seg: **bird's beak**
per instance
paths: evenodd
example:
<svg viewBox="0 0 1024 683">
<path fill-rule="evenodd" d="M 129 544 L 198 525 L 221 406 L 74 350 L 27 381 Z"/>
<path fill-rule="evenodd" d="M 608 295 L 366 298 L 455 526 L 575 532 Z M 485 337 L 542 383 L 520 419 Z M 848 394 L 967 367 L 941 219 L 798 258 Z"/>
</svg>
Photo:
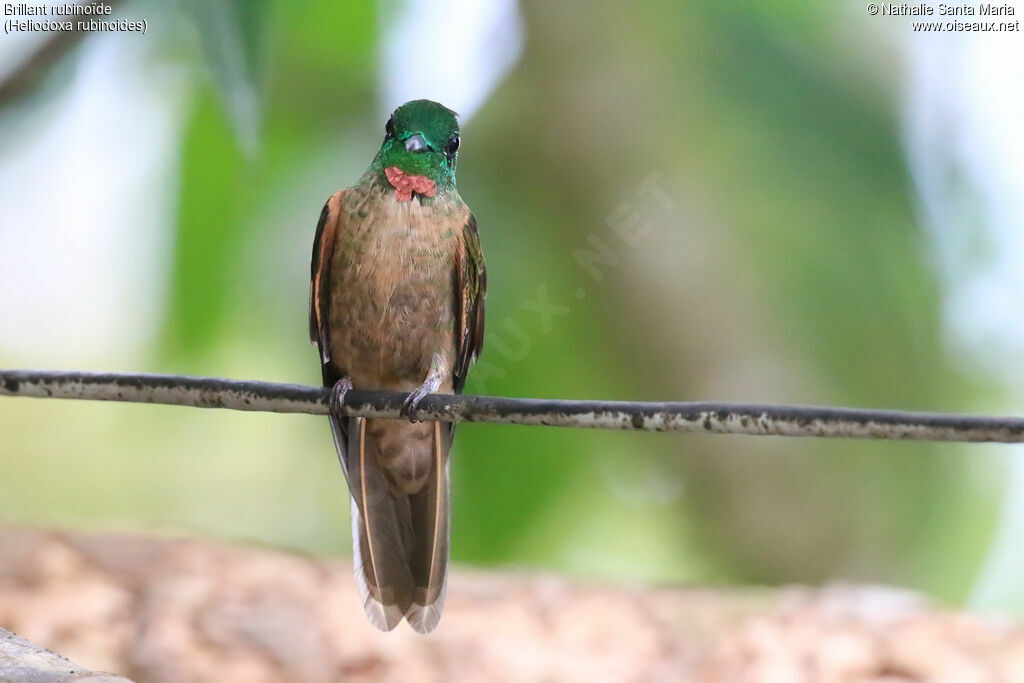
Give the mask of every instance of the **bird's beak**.
<svg viewBox="0 0 1024 683">
<path fill-rule="evenodd" d="M 405 148 L 411 152 L 426 152 L 431 148 L 420 134 L 413 134 L 405 140 Z"/>
</svg>

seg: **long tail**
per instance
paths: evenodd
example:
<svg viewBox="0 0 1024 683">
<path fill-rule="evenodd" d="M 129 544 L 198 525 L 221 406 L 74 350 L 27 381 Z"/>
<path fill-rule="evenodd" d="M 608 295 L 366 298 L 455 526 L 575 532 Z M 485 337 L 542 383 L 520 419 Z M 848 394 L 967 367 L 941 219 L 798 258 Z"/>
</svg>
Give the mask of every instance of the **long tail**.
<svg viewBox="0 0 1024 683">
<path fill-rule="evenodd" d="M 351 494 L 355 573 L 369 621 L 382 630 L 391 630 L 405 617 L 417 632 L 428 633 L 438 624 L 444 600 L 449 543 L 449 490 L 447 464 L 450 444 L 449 429 L 440 423 L 412 425 L 391 421 L 382 437 L 379 430 L 368 430 L 368 422 L 362 418 L 351 418 L 346 426 L 345 468 Z M 392 444 L 396 441 L 405 445 L 401 450 L 406 458 L 412 457 L 418 465 L 411 470 L 396 465 Z"/>
<path fill-rule="evenodd" d="M 445 599 L 450 532 L 449 457 L 451 442 L 451 430 L 449 425 L 436 422 L 431 424 L 431 468 L 426 483 L 419 493 L 409 496 L 416 541 L 410 558 L 415 590 L 412 603 L 405 615 L 412 628 L 421 633 L 428 633 L 436 627 L 440 619 Z"/>
</svg>

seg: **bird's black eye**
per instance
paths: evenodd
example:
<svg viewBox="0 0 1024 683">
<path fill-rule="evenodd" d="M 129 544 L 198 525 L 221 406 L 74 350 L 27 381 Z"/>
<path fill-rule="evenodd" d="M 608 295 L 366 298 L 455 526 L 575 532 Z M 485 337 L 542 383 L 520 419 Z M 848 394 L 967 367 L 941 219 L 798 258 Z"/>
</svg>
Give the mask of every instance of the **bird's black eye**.
<svg viewBox="0 0 1024 683">
<path fill-rule="evenodd" d="M 460 139 L 459 135 L 453 135 L 450 139 L 445 149 L 445 155 L 450 158 L 453 158 L 459 148 L 460 144 Z"/>
<path fill-rule="evenodd" d="M 394 124 L 393 117 L 388 119 L 385 127 L 386 135 L 386 139 L 392 139 L 395 137 Z"/>
</svg>

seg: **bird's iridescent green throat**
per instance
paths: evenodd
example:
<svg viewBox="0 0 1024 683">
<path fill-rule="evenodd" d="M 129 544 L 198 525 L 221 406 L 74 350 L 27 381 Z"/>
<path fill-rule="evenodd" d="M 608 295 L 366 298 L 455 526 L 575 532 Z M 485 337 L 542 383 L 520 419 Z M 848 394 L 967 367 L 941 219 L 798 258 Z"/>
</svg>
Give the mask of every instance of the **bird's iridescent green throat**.
<svg viewBox="0 0 1024 683">
<path fill-rule="evenodd" d="M 428 100 L 413 100 L 402 105 L 396 109 L 386 124 L 385 138 L 370 168 L 386 183 L 384 169 L 397 168 L 409 175 L 425 177 L 432 181 L 440 192 L 455 189 L 455 174 L 460 135 L 456 114 L 439 103 Z"/>
</svg>

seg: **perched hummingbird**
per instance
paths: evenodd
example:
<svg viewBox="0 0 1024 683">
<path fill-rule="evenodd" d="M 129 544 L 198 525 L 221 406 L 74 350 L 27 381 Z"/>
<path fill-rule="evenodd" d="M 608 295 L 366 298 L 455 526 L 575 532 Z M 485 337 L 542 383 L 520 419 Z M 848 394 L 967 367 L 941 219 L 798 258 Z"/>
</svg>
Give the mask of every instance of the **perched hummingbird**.
<svg viewBox="0 0 1024 683">
<path fill-rule="evenodd" d="M 444 602 L 449 545 L 449 455 L 454 429 L 453 423 L 414 422 L 418 403 L 430 392 L 462 392 L 469 367 L 481 350 L 484 328 L 485 268 L 475 219 L 456 189 L 456 167 L 461 135 L 455 113 L 432 100 L 414 100 L 397 108 L 387 122 L 382 145 L 358 184 L 333 194 L 324 206 L 317 227 L 312 256 L 310 302 L 310 339 L 319 347 L 324 385 L 332 388 L 332 404 L 339 406 L 349 388 L 410 392 L 401 412 L 410 420 L 330 417 L 334 443 L 351 492 L 355 574 L 370 622 L 381 630 L 391 630 L 405 617 L 416 632 L 429 633 L 438 623 Z"/>
</svg>

